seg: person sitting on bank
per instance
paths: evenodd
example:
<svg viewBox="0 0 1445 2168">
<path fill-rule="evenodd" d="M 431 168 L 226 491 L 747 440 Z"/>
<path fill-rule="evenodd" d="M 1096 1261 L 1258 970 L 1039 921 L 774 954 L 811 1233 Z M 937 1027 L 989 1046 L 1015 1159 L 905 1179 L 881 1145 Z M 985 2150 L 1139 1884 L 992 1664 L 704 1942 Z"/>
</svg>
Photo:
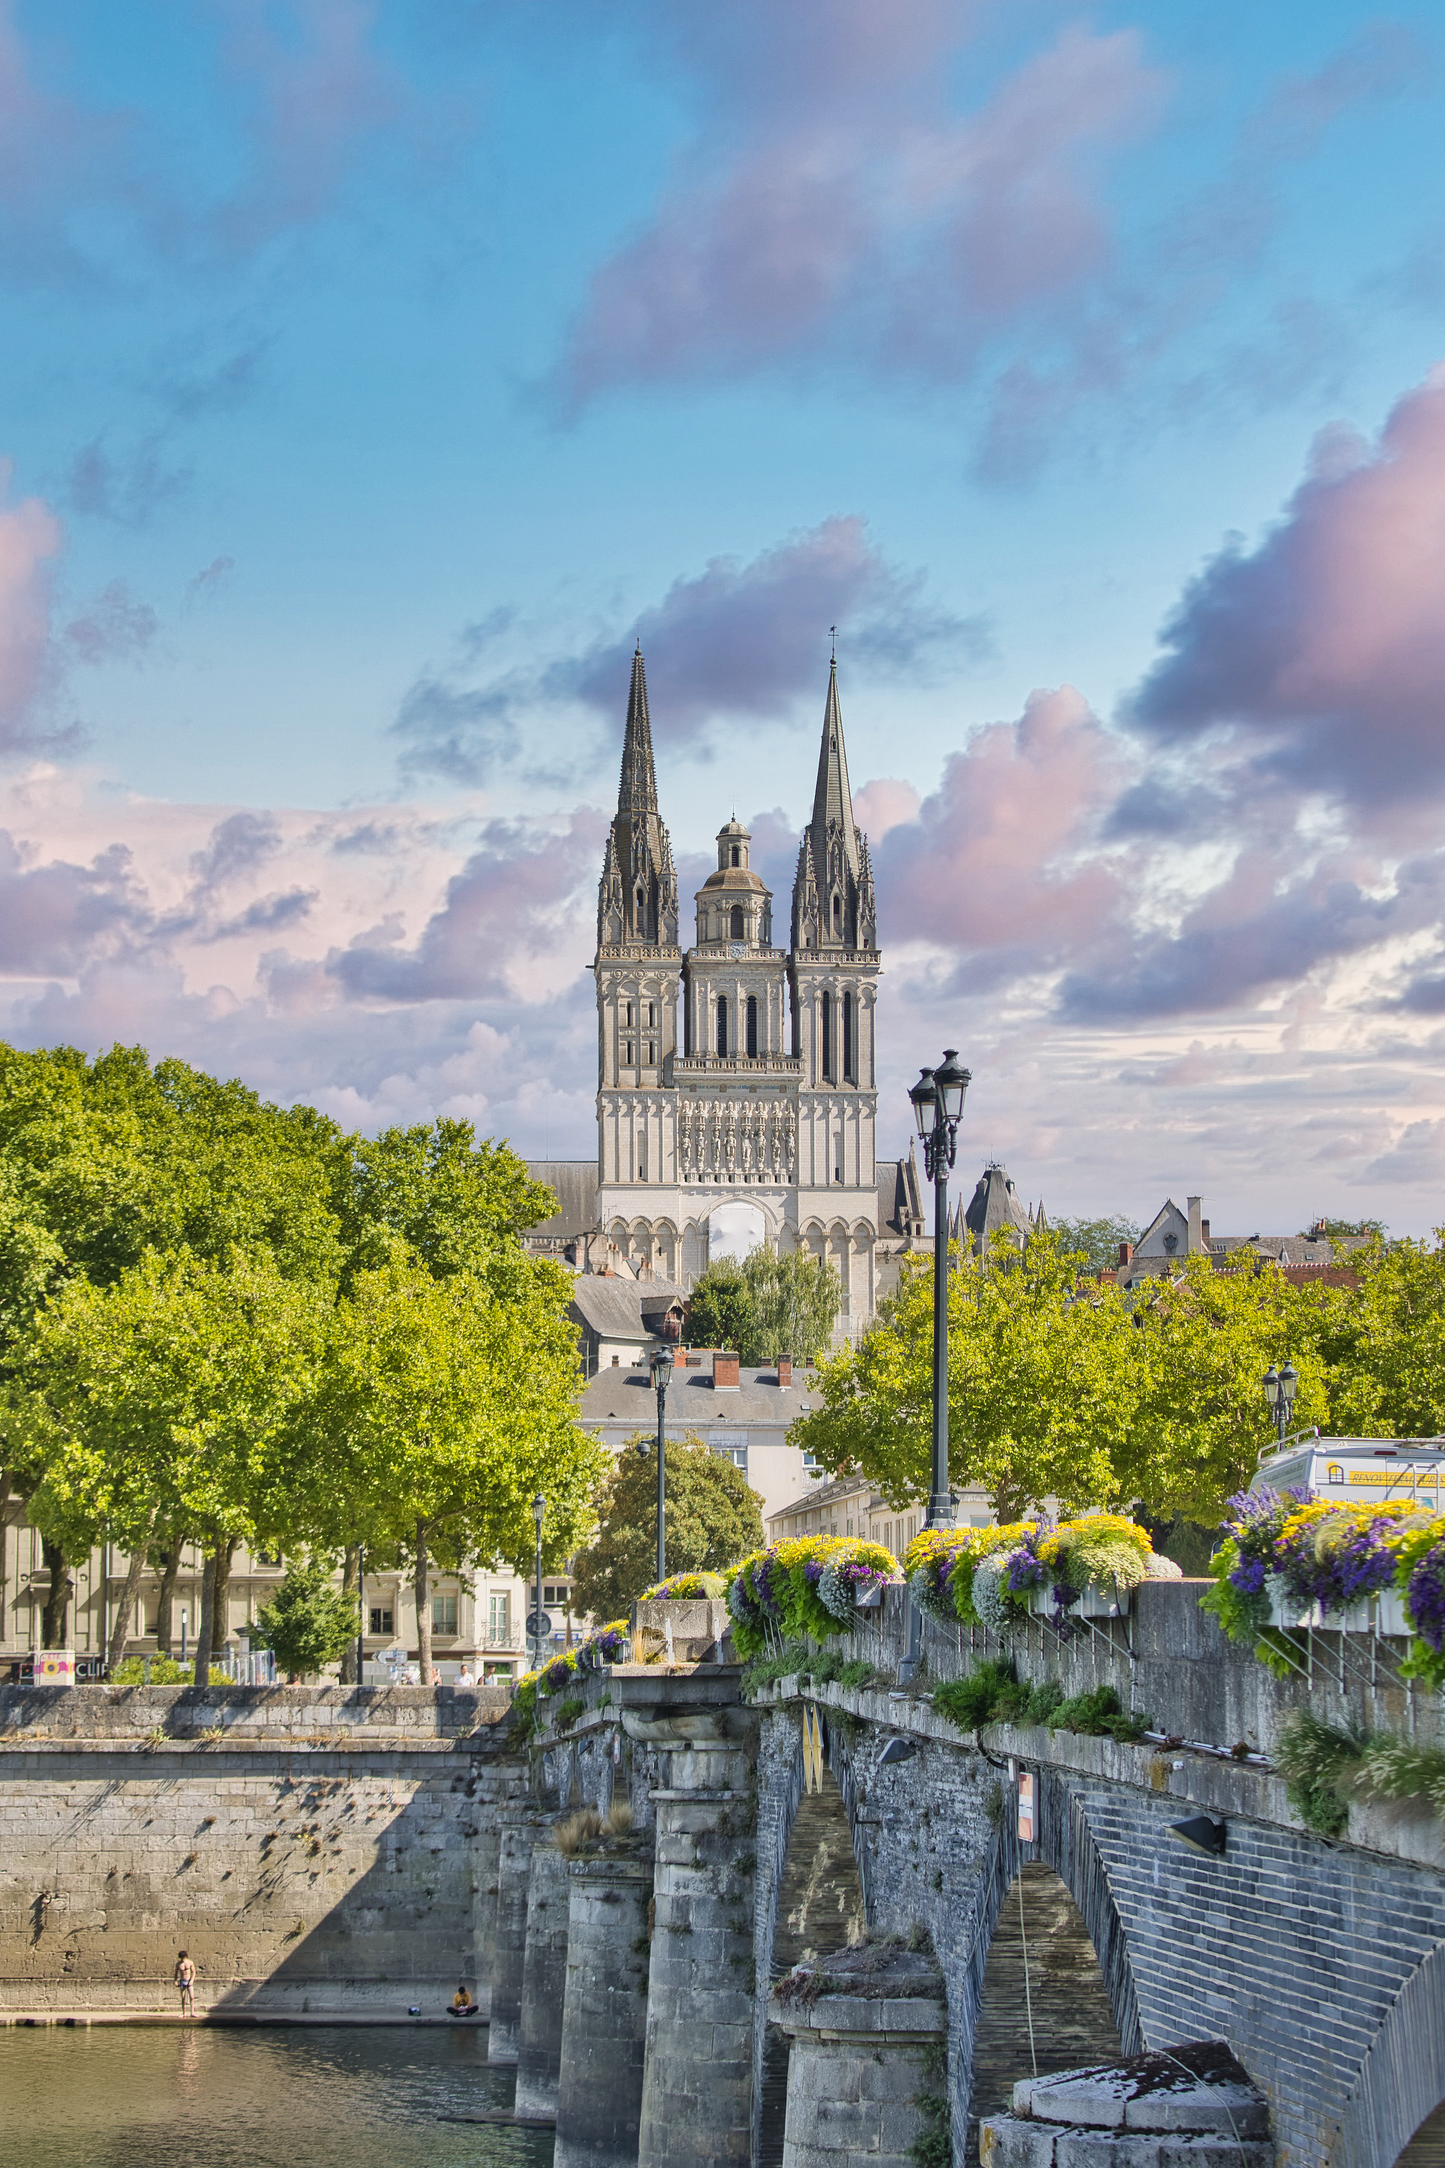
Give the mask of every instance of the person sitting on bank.
<svg viewBox="0 0 1445 2168">
<path fill-rule="evenodd" d="M 475 2018 L 478 2014 L 478 2006 L 470 1994 L 466 1983 L 462 1981 L 459 1985 L 450 2005 L 450 2015 L 456 2018 L 468 2019 Z"/>
</svg>

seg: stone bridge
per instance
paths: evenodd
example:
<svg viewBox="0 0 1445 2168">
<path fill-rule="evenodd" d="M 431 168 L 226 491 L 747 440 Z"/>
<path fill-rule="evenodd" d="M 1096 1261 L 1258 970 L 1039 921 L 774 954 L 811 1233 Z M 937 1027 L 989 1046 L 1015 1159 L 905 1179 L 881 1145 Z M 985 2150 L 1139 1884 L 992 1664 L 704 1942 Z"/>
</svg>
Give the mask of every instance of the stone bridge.
<svg viewBox="0 0 1445 2168">
<path fill-rule="evenodd" d="M 0 1969 L 12 2011 L 136 2007 L 131 1979 L 167 1980 L 178 1930 L 203 1943 L 204 2004 L 215 2013 L 403 2014 L 402 1994 L 434 2012 L 457 1970 L 482 1983 L 492 2061 L 517 2064 L 517 2115 L 557 2125 L 556 2168 L 691 2168 L 784 2158 L 791 2167 L 976 2158 L 980 2119 L 994 2160 L 1065 2168 L 1275 2160 L 1289 2168 L 1387 2168 L 1445 2162 L 1445 1848 L 1433 1814 L 1354 1805 L 1340 1841 L 1314 1837 L 1292 1811 L 1268 1752 L 1292 1710 L 1435 1744 L 1441 1699 L 1401 1679 L 1402 1642 L 1314 1633 L 1300 1675 L 1281 1684 L 1198 1611 L 1199 1583 L 1149 1583 L 1130 1616 L 1059 1636 L 1035 1622 L 1008 1647 L 1022 1675 L 1077 1693 L 1104 1683 L 1153 1723 L 1139 1745 L 1004 1724 L 965 1736 L 931 1706 L 931 1687 L 1005 1651 L 981 1632 L 924 1624 L 924 1674 L 906 1693 L 890 1688 L 906 1636 L 901 1592 L 842 1648 L 876 1667 L 868 1689 L 789 1678 L 745 1701 L 737 1667 L 715 1662 L 634 1664 L 588 1675 L 525 1746 L 456 1696 L 332 1694 L 327 1720 L 295 1710 L 271 1736 L 241 1689 L 229 1726 L 181 1710 L 138 1742 L 112 1689 L 0 1708 Z M 1180 2120 L 1157 2075 L 1184 2046 L 1229 2123 Z M 1048 2074 L 1147 2055 L 1131 2079 L 1068 2093 L 1069 2136 Z M 126 1967 L 107 1955 L 129 1877 L 146 1881 Z M 1182 1843 L 1172 1825 L 1203 1816 L 1222 1852 Z M 697 1628 L 688 1606 L 667 1607 L 679 1656 Z M 1032 1778 L 1032 1822 L 1020 1823 L 1020 1778 Z M 1000 2124 L 1018 2085 L 1030 2112 Z M 1239 2087 L 1215 2082 L 1232 2054 Z"/>
</svg>

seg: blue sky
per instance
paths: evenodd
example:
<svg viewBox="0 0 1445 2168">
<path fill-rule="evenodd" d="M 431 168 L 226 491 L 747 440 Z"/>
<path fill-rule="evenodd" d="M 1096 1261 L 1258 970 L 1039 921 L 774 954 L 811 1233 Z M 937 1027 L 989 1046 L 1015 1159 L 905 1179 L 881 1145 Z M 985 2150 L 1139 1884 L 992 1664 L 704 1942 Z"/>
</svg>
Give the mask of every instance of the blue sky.
<svg viewBox="0 0 1445 2168">
<path fill-rule="evenodd" d="M 905 1076 L 946 1041 L 972 1062 L 971 1153 L 995 1153 L 1054 1210 L 1152 1212 L 1165 1190 L 1203 1190 L 1215 1226 L 1296 1225 L 1319 1209 L 1429 1227 L 1445 1155 L 1438 1018 L 1445 1012 L 1445 758 L 1437 696 L 1445 640 L 1445 170 L 1439 18 L 1426 8 L 964 5 L 952 0 L 572 4 L 18 0 L 0 12 L 0 454 L 10 465 L 0 524 L 0 1001 L 19 1041 L 141 1039 L 364 1123 L 457 1111 L 537 1152 L 590 1150 L 590 914 L 634 636 L 647 647 L 663 806 L 689 878 L 735 804 L 782 887 L 811 783 L 831 624 L 837 622 L 852 775 L 881 869 L 887 1059 L 880 1150 L 902 1142 Z"/>
</svg>

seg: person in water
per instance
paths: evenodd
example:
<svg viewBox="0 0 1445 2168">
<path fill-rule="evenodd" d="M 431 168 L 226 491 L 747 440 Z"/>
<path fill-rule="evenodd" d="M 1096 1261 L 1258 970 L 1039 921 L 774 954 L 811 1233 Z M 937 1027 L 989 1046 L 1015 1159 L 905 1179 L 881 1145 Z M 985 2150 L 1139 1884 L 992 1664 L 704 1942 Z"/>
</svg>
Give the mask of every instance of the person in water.
<svg viewBox="0 0 1445 2168">
<path fill-rule="evenodd" d="M 182 2015 L 193 2016 L 193 1985 L 196 1974 L 196 1967 L 186 1950 L 179 1951 L 173 1978 L 179 1991 Z"/>
<path fill-rule="evenodd" d="M 462 1981 L 459 1985 L 449 2007 L 449 2013 L 452 2017 L 462 2019 L 472 2019 L 478 2015 L 478 2006 L 470 1994 L 466 1983 Z"/>
</svg>

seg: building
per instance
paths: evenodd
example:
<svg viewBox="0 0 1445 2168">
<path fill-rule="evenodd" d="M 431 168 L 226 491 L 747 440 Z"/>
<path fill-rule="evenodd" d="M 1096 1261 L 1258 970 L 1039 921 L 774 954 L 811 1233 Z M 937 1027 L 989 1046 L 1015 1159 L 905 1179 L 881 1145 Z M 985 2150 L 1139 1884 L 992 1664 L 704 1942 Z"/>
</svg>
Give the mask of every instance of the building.
<svg viewBox="0 0 1445 2168">
<path fill-rule="evenodd" d="M 1122 1244 L 1116 1276 L 1120 1284 L 1133 1288 L 1150 1278 L 1167 1277 L 1190 1255 L 1206 1254 L 1216 1270 L 1239 1269 L 1238 1251 L 1250 1253 L 1244 1261 L 1266 1260 L 1300 1281 L 1327 1278 L 1328 1284 L 1353 1284 L 1354 1277 L 1339 1256 L 1368 1247 L 1368 1236 L 1330 1238 L 1319 1223 L 1304 1235 L 1214 1235 L 1202 1210 L 1202 1196 L 1188 1196 L 1184 1211 L 1169 1197 L 1134 1245 Z"/>
<path fill-rule="evenodd" d="M 595 975 L 598 1017 L 597 1158 L 594 1162 L 537 1163 L 531 1171 L 558 1191 L 559 1210 L 530 1237 L 535 1247 L 567 1258 L 579 1272 L 655 1281 L 686 1291 L 712 1261 L 771 1242 L 784 1252 L 804 1248 L 836 1269 L 844 1289 L 840 1333 L 857 1335 L 918 1219 L 917 1175 L 875 1159 L 875 1033 L 880 956 L 868 842 L 854 823 L 836 671 L 830 666 L 812 814 L 799 850 L 784 947 L 775 942 L 773 893 L 750 863 L 751 835 L 735 818 L 717 833 L 717 864 L 693 898 L 692 941 L 682 946 L 682 908 L 670 840 L 658 803 L 644 660 L 633 656 L 617 811 L 610 827 L 599 888 Z"/>
<path fill-rule="evenodd" d="M 865 1477 L 855 1474 L 822 1480 L 788 1499 L 780 1508 L 764 1517 L 768 1541 L 773 1543 L 800 1536 L 823 1534 L 862 1538 L 880 1544 L 899 1559 L 923 1526 L 927 1514 L 922 1503 L 900 1509 L 890 1505 Z M 976 1486 L 954 1493 L 955 1516 L 959 1525 L 987 1527 L 994 1521 L 986 1492 Z"/>
<path fill-rule="evenodd" d="M 666 1399 L 665 1437 L 678 1442 L 692 1432 L 735 1462 L 760 1500 L 764 1520 L 808 1484 L 810 1461 L 797 1446 L 787 1444 L 788 1427 L 818 1403 L 813 1374 L 784 1360 L 760 1369 L 741 1366 L 736 1355 L 721 1351 L 680 1350 Z M 642 1363 L 603 1368 L 584 1386 L 579 1421 L 617 1453 L 640 1435 L 655 1439 L 657 1411 L 650 1370 Z"/>
</svg>

